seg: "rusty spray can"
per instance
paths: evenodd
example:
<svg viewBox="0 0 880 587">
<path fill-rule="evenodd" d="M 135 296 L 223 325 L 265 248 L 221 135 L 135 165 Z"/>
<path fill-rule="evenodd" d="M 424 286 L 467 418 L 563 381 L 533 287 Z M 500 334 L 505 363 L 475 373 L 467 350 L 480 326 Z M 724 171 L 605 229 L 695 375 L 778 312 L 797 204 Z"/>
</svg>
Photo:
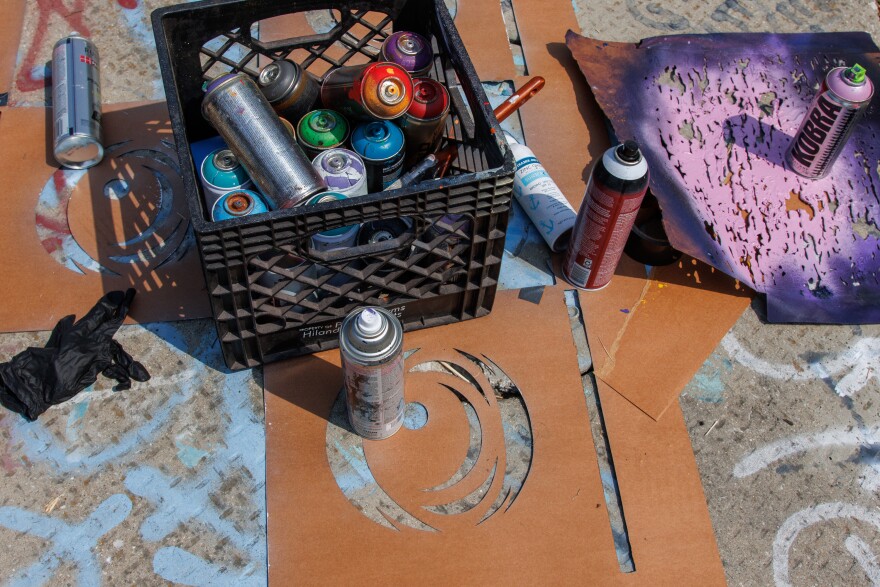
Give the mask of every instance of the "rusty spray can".
<svg viewBox="0 0 880 587">
<path fill-rule="evenodd" d="M 344 319 L 339 332 L 339 344 L 348 415 L 353 431 L 367 439 L 378 440 L 390 437 L 402 426 L 405 408 L 404 389 L 403 329 L 401 322 L 390 312 L 380 307 L 365 307 L 353 311 Z"/>
<path fill-rule="evenodd" d="M 320 192 L 326 191 L 326 185 L 289 131 L 272 108 L 251 77 L 245 74 L 227 74 L 209 83 L 202 104 L 202 114 L 221 135 L 262 193 L 271 209 L 289 208 Z"/>
<path fill-rule="evenodd" d="M 610 282 L 617 266 L 648 186 L 648 168 L 636 141 L 628 140 L 622 144 L 608 149 L 594 165 L 562 264 L 563 277 L 569 283 L 581 289 L 596 290 L 603 288 Z"/>
<path fill-rule="evenodd" d="M 342 67 L 330 72 L 326 75 L 321 88 L 321 100 L 324 107 L 340 112 L 351 120 L 392 119 L 402 116 L 408 108 L 412 100 L 413 86 L 410 74 L 400 65 L 390 62 L 373 62 L 361 65 Z"/>
<path fill-rule="evenodd" d="M 867 108 L 873 94 L 873 85 L 864 68 L 857 64 L 849 68 L 843 67 L 833 68 L 826 76 L 819 92 L 811 104 L 786 154 L 786 160 L 793 171 L 806 178 L 817 179 L 827 175 L 846 143 L 858 120 Z"/>
</svg>

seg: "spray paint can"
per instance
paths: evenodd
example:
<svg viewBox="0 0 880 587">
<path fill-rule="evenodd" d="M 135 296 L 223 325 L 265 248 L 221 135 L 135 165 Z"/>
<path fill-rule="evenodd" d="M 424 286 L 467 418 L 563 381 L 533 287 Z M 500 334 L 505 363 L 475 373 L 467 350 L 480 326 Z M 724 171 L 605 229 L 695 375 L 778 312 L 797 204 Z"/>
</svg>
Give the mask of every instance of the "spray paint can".
<svg viewBox="0 0 880 587">
<path fill-rule="evenodd" d="M 341 147 L 349 137 L 349 125 L 347 120 L 340 114 L 331 110 L 324 110 L 320 109 L 309 112 L 300 119 L 297 125 L 297 134 L 299 143 L 308 156 L 314 159 L 322 152 L 331 149 Z"/>
<path fill-rule="evenodd" d="M 285 118 L 279 118 L 293 139 L 296 140 L 296 133 L 295 128 L 291 122 Z"/>
<path fill-rule="evenodd" d="M 211 210 L 211 217 L 214 222 L 235 218 L 254 215 L 264 213 L 270 210 L 261 196 L 257 193 L 251 190 L 235 190 L 221 196 L 214 204 Z"/>
<path fill-rule="evenodd" d="M 99 60 L 97 48 L 91 41 L 74 33 L 56 42 L 54 47 L 52 61 L 52 85 L 54 148 L 55 159 L 63 166 L 73 169 L 86 169 L 99 163 L 103 157 L 101 117 L 101 98 L 99 72 Z"/>
<path fill-rule="evenodd" d="M 403 115 L 411 103 L 413 89 L 411 76 L 400 65 L 390 62 L 375 62 L 339 68 L 328 73 L 325 77 L 321 90 L 321 98 L 323 106 L 342 113 L 351 120 L 393 119 Z"/>
<path fill-rule="evenodd" d="M 636 142 L 629 140 L 622 144 L 607 150 L 593 168 L 562 265 L 563 277 L 571 284 L 581 289 L 596 290 L 603 288 L 610 282 L 619 261 L 648 186 L 648 168 Z"/>
<path fill-rule="evenodd" d="M 327 251 L 351 247 L 355 244 L 360 225 L 359 224 L 341 227 L 315 234 L 311 238 L 312 247 L 318 251 Z M 332 192 L 326 192 L 314 196 L 307 201 L 304 205 L 309 206 L 327 202 L 344 200 L 348 197 L 342 193 Z"/>
<path fill-rule="evenodd" d="M 401 175 L 405 151 L 405 142 L 403 133 L 397 125 L 389 121 L 376 121 L 359 125 L 353 130 L 351 142 L 353 150 L 362 157 L 366 165 L 368 189 L 370 193 L 382 191 L 396 180 Z"/>
<path fill-rule="evenodd" d="M 313 159 L 312 163 L 323 178 L 329 189 L 345 195 L 350 198 L 367 194 L 367 177 L 365 163 L 357 153 L 346 149 L 332 149 L 323 152 Z"/>
<path fill-rule="evenodd" d="M 516 200 L 525 211 L 553 252 L 564 251 L 569 242 L 577 215 L 559 188 L 548 174 L 531 149 L 519 143 L 509 133 L 504 134 L 514 156 L 516 169 L 514 177 L 513 193 Z"/>
<path fill-rule="evenodd" d="M 427 76 L 433 64 L 433 52 L 430 42 L 425 38 L 417 33 L 406 31 L 399 31 L 389 36 L 383 43 L 381 49 L 381 56 L 383 61 L 398 63 L 413 77 Z"/>
<path fill-rule="evenodd" d="M 270 104 L 279 116 L 293 120 L 298 120 L 312 109 L 319 95 L 320 89 L 318 81 L 298 64 L 288 60 L 278 60 L 265 66 L 260 72 L 257 80 L 261 90 Z"/>
<path fill-rule="evenodd" d="M 211 209 L 217 199 L 231 191 L 248 189 L 252 187 L 252 182 L 232 151 L 227 148 L 220 148 L 211 152 L 205 157 L 200 166 L 200 180 L 203 187 L 207 209 Z"/>
<path fill-rule="evenodd" d="M 410 220 L 405 218 L 389 218 L 365 222 L 361 225 L 357 237 L 357 246 L 364 246 L 379 243 L 400 238 L 409 232 L 413 226 Z M 412 253 L 414 247 L 410 246 L 397 252 L 393 257 L 402 261 L 408 259 Z M 384 276 L 399 268 L 387 263 L 385 266 L 375 271 L 375 275 Z"/>
<path fill-rule="evenodd" d="M 437 150 L 445 128 L 450 106 L 450 98 L 446 89 L 437 81 L 427 78 L 416 78 L 414 82 L 414 95 L 412 103 L 406 113 L 401 119 L 400 125 L 404 133 L 406 141 L 406 155 L 405 166 L 408 168 Z"/>
<path fill-rule="evenodd" d="M 215 128 L 227 143 L 256 185 L 264 195 L 268 204 L 272 209 L 289 208 L 317 193 L 326 191 L 326 186 L 310 161 L 271 107 L 252 78 L 245 74 L 230 74 L 213 81 L 208 87 L 202 103 L 202 114 Z"/>
<path fill-rule="evenodd" d="M 339 335 L 339 344 L 349 420 L 354 431 L 365 439 L 378 440 L 390 437 L 401 427 L 405 410 L 404 387 L 403 329 L 401 323 L 391 312 L 379 307 L 366 307 L 352 311 L 342 323 Z"/>
<path fill-rule="evenodd" d="M 856 64 L 849 68 L 838 67 L 829 71 L 818 94 L 811 104 L 786 154 L 786 160 L 793 171 L 806 178 L 818 179 L 827 175 L 846 143 L 858 120 L 867 108 L 873 95 L 873 85 L 864 68 Z"/>
</svg>

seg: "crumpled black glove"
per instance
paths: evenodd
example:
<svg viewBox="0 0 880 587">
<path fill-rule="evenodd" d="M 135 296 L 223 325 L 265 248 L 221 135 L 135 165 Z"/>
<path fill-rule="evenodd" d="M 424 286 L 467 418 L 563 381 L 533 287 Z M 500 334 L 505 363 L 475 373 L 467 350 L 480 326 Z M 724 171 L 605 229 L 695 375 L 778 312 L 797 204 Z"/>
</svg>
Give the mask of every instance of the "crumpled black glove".
<svg viewBox="0 0 880 587">
<path fill-rule="evenodd" d="M 58 322 L 44 348 L 29 348 L 15 356 L 10 362 L 0 364 L 0 404 L 32 421 L 51 406 L 68 400 L 96 381 L 99 373 L 117 381 L 116 390 L 128 390 L 132 379 L 143 383 L 151 377 L 144 367 L 136 361 L 112 338 L 125 318 L 135 293 L 134 289 L 126 290 L 107 293 L 88 313 L 75 323 L 75 315 L 66 316 Z"/>
</svg>

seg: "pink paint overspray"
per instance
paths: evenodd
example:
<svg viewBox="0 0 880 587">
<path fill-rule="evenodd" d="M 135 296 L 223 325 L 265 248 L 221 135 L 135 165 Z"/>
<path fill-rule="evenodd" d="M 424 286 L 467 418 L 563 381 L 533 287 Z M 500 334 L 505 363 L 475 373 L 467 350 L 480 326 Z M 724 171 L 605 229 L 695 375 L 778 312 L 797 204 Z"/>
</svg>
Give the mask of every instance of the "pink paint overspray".
<svg viewBox="0 0 880 587">
<path fill-rule="evenodd" d="M 857 64 L 849 68 L 838 67 L 829 71 L 819 92 L 811 104 L 805 117 L 786 154 L 786 160 L 793 171 L 806 178 L 817 179 L 827 175 L 846 143 L 858 120 L 867 108 L 873 95 L 873 85 L 864 68 Z"/>
<path fill-rule="evenodd" d="M 614 274 L 648 186 L 648 167 L 636 142 L 629 140 L 622 144 L 607 150 L 599 161 L 594 165 L 562 265 L 563 276 L 566 281 L 580 289 L 597 290 L 606 286 Z"/>
</svg>

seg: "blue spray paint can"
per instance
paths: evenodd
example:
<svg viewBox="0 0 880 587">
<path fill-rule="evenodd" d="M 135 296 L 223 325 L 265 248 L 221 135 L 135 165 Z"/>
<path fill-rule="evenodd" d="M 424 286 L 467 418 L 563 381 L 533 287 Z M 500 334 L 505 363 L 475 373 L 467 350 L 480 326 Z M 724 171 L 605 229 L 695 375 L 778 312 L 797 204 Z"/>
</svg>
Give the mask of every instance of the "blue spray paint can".
<svg viewBox="0 0 880 587">
<path fill-rule="evenodd" d="M 270 211 L 265 202 L 259 194 L 250 190 L 236 190 L 225 194 L 217 200 L 212 208 L 211 213 L 212 220 L 216 222 L 230 219 L 264 213 Z"/>
<path fill-rule="evenodd" d="M 350 247 L 354 245 L 360 226 L 356 224 L 337 228 L 315 234 L 311 238 L 312 246 L 319 251 L 326 251 Z M 335 192 L 326 192 L 314 196 L 305 203 L 305 206 L 309 206 L 332 201 L 346 200 L 347 196 L 341 193 Z"/>
<path fill-rule="evenodd" d="M 352 134 L 351 141 L 353 150 L 360 155 L 366 164 L 368 189 L 370 193 L 382 191 L 391 184 L 401 175 L 405 150 L 405 141 L 403 132 L 395 123 L 385 120 L 358 125 Z"/>
<path fill-rule="evenodd" d="M 206 205 L 208 209 L 212 208 L 217 199 L 229 192 L 251 188 L 252 182 L 247 173 L 233 152 L 227 148 L 220 148 L 211 152 L 205 157 L 200 166 L 200 178 L 203 188 Z"/>
</svg>

